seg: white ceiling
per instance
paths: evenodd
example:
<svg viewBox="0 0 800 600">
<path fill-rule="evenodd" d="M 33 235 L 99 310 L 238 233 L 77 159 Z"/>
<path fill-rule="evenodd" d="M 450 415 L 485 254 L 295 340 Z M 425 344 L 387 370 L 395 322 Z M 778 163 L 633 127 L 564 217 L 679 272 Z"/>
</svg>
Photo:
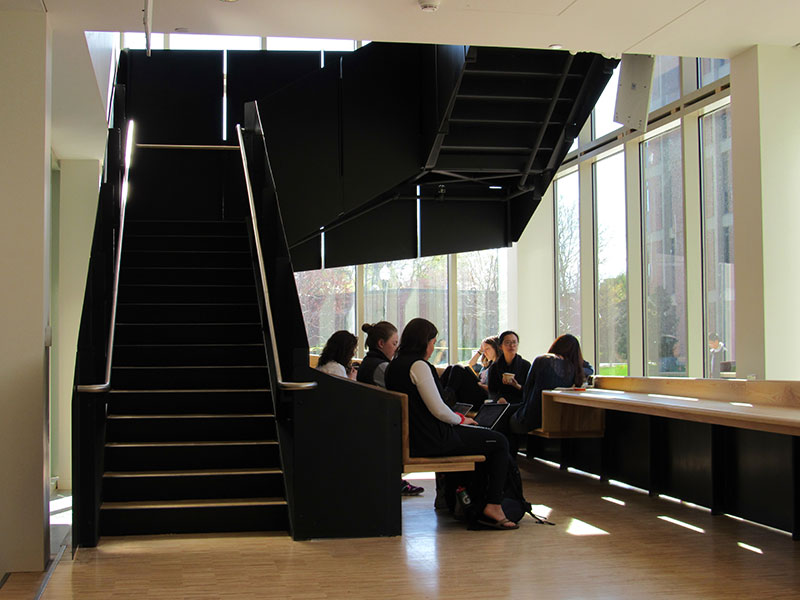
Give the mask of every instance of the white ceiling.
<svg viewBox="0 0 800 600">
<path fill-rule="evenodd" d="M 192 33 L 303 37 L 546 48 L 554 43 L 574 51 L 595 51 L 610 56 L 632 53 L 729 58 L 756 44 L 794 46 L 800 42 L 800 0 L 528 0 L 443 0 L 437 13 L 422 13 L 416 0 L 240 0 L 230 3 L 217 0 L 154 0 L 153 32 L 170 32 L 182 27 Z M 142 12 L 146 0 L 0 0 L 0 10 L 46 11 L 54 34 L 54 149 L 60 157 L 102 157 L 103 128 L 87 124 L 101 122 L 103 114 L 96 89 L 91 90 L 91 62 L 85 49 L 84 31 L 143 31 Z"/>
<path fill-rule="evenodd" d="M 791 46 L 800 42 L 800 3 L 796 0 L 492 0 L 443 0 L 437 13 L 422 13 L 416 0 L 240 0 L 230 3 L 217 0 L 154 0 L 153 31 L 168 32 L 182 26 L 195 33 L 310 37 L 531 47 L 547 47 L 555 42 L 570 50 L 589 50 L 617 56 L 624 52 L 711 57 L 730 57 L 755 44 Z M 141 31 L 144 0 L 0 0 L 0 7 L 40 8 L 44 3 L 54 29 L 113 31 Z"/>
</svg>

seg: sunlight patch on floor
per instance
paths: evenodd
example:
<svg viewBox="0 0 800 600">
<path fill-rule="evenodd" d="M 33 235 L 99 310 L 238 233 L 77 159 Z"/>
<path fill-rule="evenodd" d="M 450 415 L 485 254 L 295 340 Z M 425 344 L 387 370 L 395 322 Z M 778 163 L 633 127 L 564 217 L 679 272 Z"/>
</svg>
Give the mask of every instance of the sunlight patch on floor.
<svg viewBox="0 0 800 600">
<path fill-rule="evenodd" d="M 699 533 L 705 533 L 705 530 L 701 528 L 673 518 L 667 516 L 661 515 L 656 518 Z"/>
<path fill-rule="evenodd" d="M 572 518 L 566 532 L 571 535 L 578 536 L 608 535 L 608 532 L 577 519 Z"/>
</svg>

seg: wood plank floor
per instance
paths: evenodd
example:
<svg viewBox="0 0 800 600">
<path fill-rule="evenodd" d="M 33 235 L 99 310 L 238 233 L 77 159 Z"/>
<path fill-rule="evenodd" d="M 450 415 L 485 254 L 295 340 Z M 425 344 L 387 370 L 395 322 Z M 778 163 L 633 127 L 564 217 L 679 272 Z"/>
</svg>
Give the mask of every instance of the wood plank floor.
<svg viewBox="0 0 800 600">
<path fill-rule="evenodd" d="M 97 549 L 80 549 L 74 561 L 65 555 L 42 596 L 44 600 L 142 599 L 369 598 L 597 598 L 620 599 L 663 598 L 766 598 L 800 598 L 800 544 L 782 533 L 647 495 L 534 463 L 523 471 L 526 494 L 557 526 L 538 525 L 527 517 L 518 532 L 469 531 L 446 515 L 433 511 L 433 481 L 415 481 L 427 488 L 424 496 L 403 499 L 404 536 L 392 538 L 293 542 L 285 535 L 153 536 L 103 539 Z M 37 586 L 29 587 L 36 575 L 13 574 L 0 592 L 0 599 L 32 598 Z"/>
</svg>

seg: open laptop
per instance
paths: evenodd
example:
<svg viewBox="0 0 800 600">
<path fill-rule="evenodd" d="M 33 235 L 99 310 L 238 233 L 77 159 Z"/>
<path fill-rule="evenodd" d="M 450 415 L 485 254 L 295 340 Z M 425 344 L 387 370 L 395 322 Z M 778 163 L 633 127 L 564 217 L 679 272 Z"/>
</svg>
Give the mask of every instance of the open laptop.
<svg viewBox="0 0 800 600">
<path fill-rule="evenodd" d="M 509 408 L 510 404 L 487 403 L 481 406 L 475 418 L 478 425 L 491 429 L 493 429 L 505 413 Z"/>
</svg>

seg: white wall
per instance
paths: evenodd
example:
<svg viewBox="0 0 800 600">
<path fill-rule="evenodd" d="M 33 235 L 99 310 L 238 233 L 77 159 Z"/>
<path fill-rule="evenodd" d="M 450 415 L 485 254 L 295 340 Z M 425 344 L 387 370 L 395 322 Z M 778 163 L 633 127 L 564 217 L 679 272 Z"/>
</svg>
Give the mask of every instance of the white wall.
<svg viewBox="0 0 800 600">
<path fill-rule="evenodd" d="M 800 203 L 796 200 L 800 186 L 800 113 L 797 109 L 797 99 L 800 95 L 800 49 L 757 46 L 733 58 L 731 76 L 733 144 L 733 173 L 735 218 L 737 375 L 771 379 L 800 379 L 793 343 L 800 335 L 800 312 L 797 308 L 800 291 L 800 237 L 796 231 L 800 219 Z"/>
<path fill-rule="evenodd" d="M 50 40 L 46 15 L 42 13 L 0 11 L 0 79 L 3 83 L 0 99 L 0 130 L 4 134 L 0 150 L 0 278 L 3 290 L 0 299 L 0 478 L 3 487 L 0 496 L 0 572 L 43 569 L 49 554 L 48 514 L 47 399 L 45 335 L 49 273 L 47 268 L 50 170 L 49 109 Z"/>
<path fill-rule="evenodd" d="M 56 266 L 58 282 L 58 305 L 54 309 L 53 341 L 55 361 L 53 371 L 53 396 L 51 400 L 51 455 L 52 475 L 59 476 L 59 489 L 72 489 L 71 464 L 71 403 L 78 332 L 82 308 L 98 198 L 100 163 L 95 160 L 61 160 L 59 212 L 58 257 Z"/>
<path fill-rule="evenodd" d="M 540 203 L 519 241 L 515 246 L 516 254 L 516 272 L 510 274 L 510 279 L 516 279 L 517 292 L 515 296 L 509 287 L 509 298 L 516 298 L 516 327 L 510 319 L 511 328 L 516 329 L 520 337 L 519 353 L 530 362 L 536 356 L 546 352 L 554 340 L 555 330 L 554 230 L 553 195 L 551 186 Z"/>
</svg>

